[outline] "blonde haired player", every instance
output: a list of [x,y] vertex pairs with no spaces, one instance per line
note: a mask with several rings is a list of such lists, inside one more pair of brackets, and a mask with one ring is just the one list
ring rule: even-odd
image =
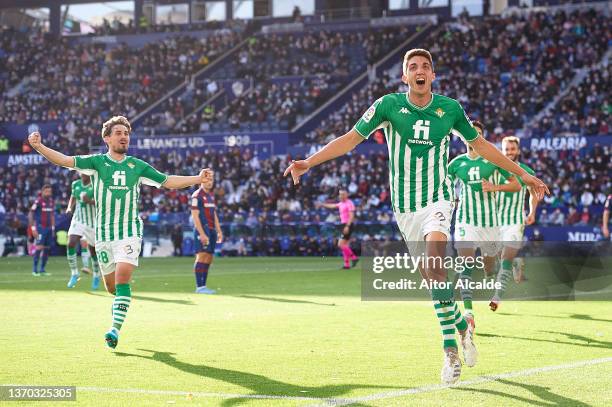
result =
[[[435,75],[431,54],[425,49],[412,49],[404,55],[402,80],[409,86],[409,92],[387,94],[374,102],[350,131],[332,141],[307,159],[292,162],[284,174],[291,174],[294,184],[299,183],[299,178],[311,168],[327,161],[348,153],[377,129],[384,128],[390,159],[390,184],[392,205],[399,228],[410,250],[424,242],[427,256],[434,257],[443,257],[449,235],[451,213],[454,199],[447,168],[451,132],[461,137],[471,145],[477,153],[494,164],[516,175],[542,195],[549,190],[544,183],[507,158],[489,142],[479,136],[457,101],[431,92]],[[452,289],[432,289],[434,307],[443,335],[444,360],[441,375],[442,382],[447,384],[454,383],[460,378],[461,362],[458,356],[455,326],[459,330],[465,359],[468,366],[475,366],[477,354],[472,335],[472,329],[464,320],[454,300]],[[448,274],[438,261],[432,261],[423,272],[430,281],[446,282]]]
[[28,138],[30,145],[40,154],[54,164],[73,169],[91,176],[93,185],[96,205],[96,241],[95,246],[107,291],[115,296],[112,309],[112,326],[105,336],[106,344],[113,349],[117,346],[119,333],[128,311],[131,301],[130,283],[132,274],[137,265],[142,243],[143,223],[139,216],[139,201],[141,184],[172,189],[184,188],[204,182],[213,176],[212,171],[204,168],[197,176],[166,175],[160,172],[147,163],[137,158],[127,155],[130,139],[131,125],[124,116],[114,116],[102,125],[102,138],[108,149],[107,153],[82,156],[67,156],[42,144],[41,135],[37,132],[31,133]]

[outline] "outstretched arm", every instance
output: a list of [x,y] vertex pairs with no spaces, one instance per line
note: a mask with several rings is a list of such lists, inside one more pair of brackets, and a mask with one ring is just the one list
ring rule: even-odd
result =
[[164,187],[170,189],[180,189],[199,184],[204,182],[207,180],[212,179],[213,175],[213,171],[209,169],[202,169],[198,176],[188,176],[170,175],[162,185]]
[[349,132],[335,139],[330,142],[320,150],[305,160],[294,161],[284,172],[284,176],[291,174],[294,184],[299,184],[299,178],[311,168],[325,162],[343,155],[351,151],[360,143],[364,141],[364,137],[359,134],[355,129],[351,129]]
[[320,205],[328,209],[336,209],[338,204],[336,203],[330,204],[332,203],[323,203]]
[[512,177],[507,178],[508,183],[504,184],[494,184],[484,179],[482,181],[482,188],[484,192],[516,192],[520,191],[521,187],[519,182],[515,177],[511,176]]
[[531,187],[537,196],[538,200],[542,199],[545,193],[550,194],[548,187],[539,179],[531,175],[517,164],[508,158],[492,144],[482,137],[478,137],[469,142],[476,152],[484,158],[501,168],[518,176],[527,186]]
[[30,144],[37,152],[48,160],[52,163],[57,165],[69,168],[74,168],[75,164],[74,157],[65,155],[42,144],[40,132],[33,132],[28,136],[28,140]]

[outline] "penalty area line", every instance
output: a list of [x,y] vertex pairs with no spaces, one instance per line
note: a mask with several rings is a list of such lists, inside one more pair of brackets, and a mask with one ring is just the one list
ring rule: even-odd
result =
[[435,384],[409,389],[392,391],[377,393],[366,396],[350,398],[325,400],[323,404],[314,404],[310,407],[337,406],[343,406],[358,403],[401,397],[416,394],[435,392],[448,389],[478,385],[504,379],[527,376],[536,374],[562,370],[566,370],[607,363],[612,362],[612,357],[588,360],[556,365],[546,366],[498,374],[481,376],[473,379],[459,382],[453,385]]

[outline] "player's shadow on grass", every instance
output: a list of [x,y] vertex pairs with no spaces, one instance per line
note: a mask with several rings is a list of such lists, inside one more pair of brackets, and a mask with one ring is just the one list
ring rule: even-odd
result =
[[[183,305],[197,305],[189,300],[176,300],[145,296],[137,295],[132,295],[131,297],[132,299],[148,301],[154,302],[167,303]],[[101,293],[87,292],[90,295],[101,296],[106,297],[110,297],[110,295]]]
[[595,318],[590,315],[586,314],[568,314],[568,316],[549,315],[529,314],[524,314],[526,315],[521,314],[501,313],[497,312],[498,315],[511,316],[521,316],[519,317],[532,316],[545,318],[566,319],[570,318],[571,319],[576,319],[589,321],[602,322],[607,322],[612,323],[612,320],[608,319]]
[[238,298],[243,298],[260,300],[267,301],[287,303],[306,304],[318,305],[325,306],[336,306],[336,303],[323,303],[311,301],[301,300],[295,300],[282,298],[272,297],[265,297],[249,295],[239,295]]
[[499,335],[487,333],[476,333],[474,334],[481,337],[498,338],[515,339],[539,342],[545,342],[555,344],[562,344],[595,348],[612,349],[612,342],[598,340],[579,335],[560,332],[546,331],[540,331],[543,332],[564,335],[569,339],[575,340],[574,342],[550,339],[534,338],[530,338],[515,336],[503,335]]
[[[234,370],[220,368],[204,365],[198,365],[180,361],[170,352],[162,352],[145,349],[138,349],[139,351],[151,353],[151,355],[146,355],[117,352],[113,354],[122,357],[134,357],[157,361],[184,372],[233,384],[251,390],[253,395],[287,396],[292,397],[308,397],[321,398],[312,402],[335,401],[343,400],[338,397],[357,389],[396,389],[401,387],[360,384],[339,384],[318,386],[301,386],[272,379],[262,375]],[[249,398],[237,397],[224,400],[222,406],[230,406],[253,400]]]
[[537,396],[540,400],[533,399],[516,395],[517,394],[507,393],[501,391],[485,389],[480,389],[469,387],[456,387],[452,390],[457,390],[482,393],[501,397],[518,401],[522,403],[538,406],[547,407],[552,407],[556,406],[563,407],[567,406],[578,407],[592,407],[589,404],[551,392],[549,387],[521,383],[503,379],[498,379],[493,382],[501,383],[506,385],[519,387],[529,391],[535,396]]

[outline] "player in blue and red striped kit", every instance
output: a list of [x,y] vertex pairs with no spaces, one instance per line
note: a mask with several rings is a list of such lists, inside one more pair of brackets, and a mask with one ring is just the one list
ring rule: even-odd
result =
[[205,294],[214,294],[215,290],[207,288],[206,283],[209,269],[212,262],[216,244],[223,242],[223,236],[216,210],[215,200],[212,191],[214,181],[212,177],[203,184],[192,194],[191,203],[191,213],[194,224],[194,229],[196,260],[194,266],[194,271],[196,279],[196,293]]
[[[28,216],[29,224],[32,234],[35,240],[36,248],[33,259],[33,269],[32,273],[34,276],[45,275],[50,275],[45,272],[45,268],[48,258],[50,249],[55,232],[54,203],[52,197],[52,187],[46,183],[42,188],[41,192],[33,204]],[[40,261],[40,269],[37,268]]]

